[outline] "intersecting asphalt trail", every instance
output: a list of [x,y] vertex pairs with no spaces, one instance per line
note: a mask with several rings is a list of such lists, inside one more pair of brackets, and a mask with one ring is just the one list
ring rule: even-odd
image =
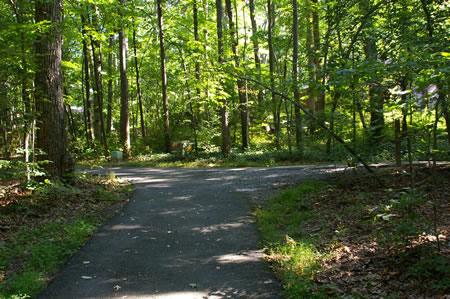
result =
[[120,177],[130,180],[136,187],[129,202],[124,209],[99,230],[92,239],[71,258],[39,298],[243,298],[282,298],[282,288],[268,267],[263,261],[253,217],[249,214],[252,201],[267,197],[275,188],[323,175],[336,169],[324,167],[294,167],[227,169],[177,169],[120,167],[96,171],[109,173],[112,169]]

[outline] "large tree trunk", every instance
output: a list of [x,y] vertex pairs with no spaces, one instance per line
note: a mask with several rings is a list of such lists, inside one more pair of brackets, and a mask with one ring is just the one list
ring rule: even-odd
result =
[[[221,105],[222,103],[221,111],[222,133],[222,153],[226,155],[230,154],[230,134],[229,129],[228,114],[227,103],[226,99],[223,99]],[[222,0],[216,0],[217,31],[218,41],[218,61],[220,65],[223,65],[224,61],[223,32],[223,5]]]
[[68,173],[73,171],[73,161],[70,155],[67,151],[67,136],[65,126],[62,81],[62,69],[61,65],[62,51],[61,18],[62,4],[62,0],[35,1],[35,18],[37,23],[47,21],[51,23],[48,32],[41,32],[37,37],[35,46],[36,60],[36,75],[35,79],[36,91],[36,106],[38,117],[39,128],[37,134],[37,146],[47,153],[39,158],[52,162],[44,165],[50,177],[57,179]]
[[[121,101],[120,116],[120,138],[123,149],[124,155],[127,159],[131,154],[130,147],[131,147],[130,140],[130,127],[128,95],[128,83],[126,62],[127,56],[127,52],[128,42],[124,27],[122,26],[119,32],[120,72]],[[126,4],[126,0],[120,0],[121,7]],[[120,10],[121,19],[123,24],[123,20],[122,11]]]
[[162,93],[164,116],[164,127],[165,149],[166,153],[170,153],[171,149],[170,135],[168,103],[167,86],[166,62],[165,55],[164,35],[163,22],[162,9],[161,0],[157,0],[158,14],[158,25],[159,29],[160,49],[161,70],[162,84]]
[[272,98],[273,119],[275,127],[275,145],[278,150],[281,148],[280,141],[280,115],[278,107],[277,100],[275,93],[275,79],[274,75],[275,69],[275,55],[273,45],[273,38],[272,34],[275,21],[274,18],[273,5],[270,0],[267,1],[268,8],[268,33],[269,55],[270,82]]
[[[248,132],[248,104],[247,99],[245,95],[245,82],[241,79],[237,79],[238,92],[240,104],[241,129],[242,141],[242,148],[248,148],[249,137]],[[240,67],[240,61],[238,53],[238,40],[236,31],[237,24],[234,24],[231,0],[226,0],[226,8],[228,19],[229,26],[229,30],[232,42],[232,49],[234,57],[236,67]]]
[[294,95],[295,106],[294,104],[295,121],[296,146],[302,156],[302,132],[301,115],[300,110],[298,105],[301,105],[300,99],[300,95],[298,85],[298,5],[297,0],[292,0],[293,14],[293,63],[292,61],[293,67],[293,75]]

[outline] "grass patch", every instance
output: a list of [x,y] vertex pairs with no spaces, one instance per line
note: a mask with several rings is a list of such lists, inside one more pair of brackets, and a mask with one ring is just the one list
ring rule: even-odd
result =
[[5,298],[10,298],[14,296],[23,295],[32,296],[43,290],[51,277],[68,258],[81,246],[88,240],[94,230],[101,222],[93,218],[82,220],[77,220],[69,224],[65,224],[61,221],[46,223],[34,228],[23,228],[18,232],[11,236],[11,240],[2,251],[0,255],[3,271],[7,270],[8,266],[13,263],[21,263],[22,270],[15,274],[7,281],[0,286],[0,297]]
[[326,253],[322,252],[313,245],[311,238],[302,232],[302,226],[305,221],[315,216],[313,209],[314,204],[312,195],[322,190],[327,186],[323,183],[318,181],[310,181],[302,184],[295,188],[287,189],[283,190],[280,195],[270,199],[266,207],[256,212],[258,226],[263,238],[268,255],[268,259],[273,265],[275,270],[283,285],[286,298],[316,298],[327,297],[327,290],[319,287],[311,282],[311,280],[320,268],[322,260],[327,257]]
[[231,167],[261,167],[288,166],[314,163],[311,160],[301,159],[298,152],[290,152],[286,150],[265,152],[260,150],[250,150],[246,151],[236,150],[226,157],[221,152],[199,153],[186,153],[184,156],[179,153],[142,155],[130,158],[131,159],[117,163],[112,163],[105,159],[92,161],[86,160],[77,163],[81,166],[87,166],[91,167],[104,166],[119,166],[142,167],[158,167],[189,168]]
[[10,194],[8,198],[0,198],[0,218],[5,225],[0,235],[0,298],[32,298],[44,289],[53,276],[72,254],[87,242],[97,228],[113,215],[125,204],[131,189],[131,185],[117,178],[112,174],[104,177],[79,174],[72,185],[65,185],[59,182],[43,185],[31,192],[25,191],[16,197]]

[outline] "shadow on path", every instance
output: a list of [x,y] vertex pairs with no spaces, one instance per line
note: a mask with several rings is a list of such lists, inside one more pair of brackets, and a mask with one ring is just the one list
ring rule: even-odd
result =
[[130,180],[136,187],[129,203],[123,210],[97,232],[95,236],[78,252],[69,261],[39,298],[268,298],[282,298],[282,287],[262,260],[262,252],[258,250],[258,238],[253,217],[249,216],[250,205],[248,195],[257,192],[263,192],[276,184],[294,178],[305,178],[318,173],[306,168],[272,170],[267,168],[229,169],[167,169],[145,168],[113,168],[96,171],[109,173],[111,169],[120,177]]

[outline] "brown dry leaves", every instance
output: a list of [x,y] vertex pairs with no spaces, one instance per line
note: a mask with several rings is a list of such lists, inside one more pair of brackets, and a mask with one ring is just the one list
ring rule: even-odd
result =
[[[420,253],[423,247],[436,247],[436,237],[428,235],[424,235],[403,247],[394,247],[387,241],[383,241],[382,235],[388,240],[394,235],[396,226],[395,221],[373,220],[381,207],[388,204],[390,194],[394,191],[399,191],[410,185],[410,178],[405,171],[393,169],[381,169],[377,172],[387,184],[381,188],[373,178],[366,174],[359,173],[355,174],[349,173],[332,178],[328,190],[322,191],[316,198],[314,208],[319,216],[306,222],[303,231],[309,236],[319,240],[316,246],[325,251],[331,252],[330,256],[323,264],[323,270],[315,276],[315,283],[332,286],[336,291],[336,295],[345,296],[357,295],[369,298],[376,298],[392,296],[414,298],[443,296],[443,290],[436,290],[433,286],[437,281],[432,277],[425,280],[414,278],[407,270],[410,265],[424,258]],[[437,172],[437,188],[433,189],[433,183],[429,168],[422,167],[416,170],[415,182],[420,182],[420,189],[426,193],[426,199],[434,201],[438,206],[438,214],[434,213],[432,204],[422,205],[417,212],[424,218],[437,223],[441,241],[441,255],[449,259],[449,241],[448,236],[450,221],[449,205],[450,191],[450,166],[441,166]]]

